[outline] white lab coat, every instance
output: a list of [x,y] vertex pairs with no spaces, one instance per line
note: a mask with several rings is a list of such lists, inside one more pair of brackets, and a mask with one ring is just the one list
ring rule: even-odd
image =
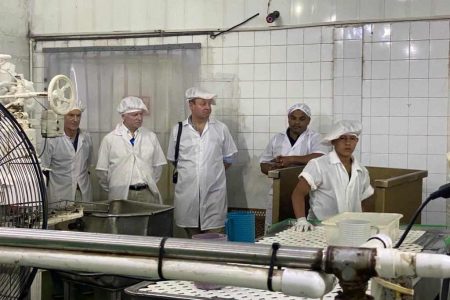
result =
[[[265,149],[260,158],[260,163],[269,162],[278,156],[301,156],[314,153],[325,154],[329,152],[330,148],[324,144],[321,143],[322,139],[321,135],[312,130],[307,128],[298,138],[292,146],[286,131],[278,133],[272,137]],[[267,229],[272,223],[272,215],[273,187],[271,186],[269,193],[266,199],[266,216],[265,223]]]
[[278,133],[272,137],[270,141],[266,147],[260,158],[260,163],[265,162],[269,162],[278,156],[301,156],[314,153],[318,153],[325,154],[329,152],[329,147],[321,143],[322,139],[320,134],[308,128],[298,137],[298,138],[294,145],[291,145],[289,138],[287,135],[286,131]]
[[[223,161],[225,157],[230,157],[237,152],[236,146],[226,125],[217,120],[210,118],[205,127],[201,136],[189,123],[187,119],[183,122],[177,169],[178,173],[178,182],[175,186],[174,206],[176,224],[180,227],[188,227],[195,228],[199,226],[203,230],[224,227],[227,212],[226,181],[225,170]],[[178,124],[172,128],[168,149],[167,157],[169,161],[174,161]]]
[[148,186],[151,192],[159,197],[159,203],[162,203],[162,199],[156,184],[159,179],[161,168],[167,163],[156,135],[151,131],[143,127],[140,128],[133,147],[130,143],[126,128],[121,122],[115,129],[104,137],[101,143],[99,150],[98,160],[96,168],[100,184],[108,193],[108,200],[114,200],[127,199],[132,176],[133,166],[135,162],[143,177],[145,182]]
[[361,202],[371,196],[375,192],[370,183],[370,179],[369,174],[366,168],[360,165],[358,161],[353,157],[351,173],[351,178],[334,150],[327,155],[314,159],[310,160],[298,178],[302,177],[307,181],[311,188],[310,197],[310,210],[308,215],[308,219],[313,219],[324,220],[342,212],[362,212]]
[[90,177],[88,172],[92,157],[93,148],[91,138],[88,132],[80,131],[78,141],[76,152],[69,137],[65,135],[63,136],[47,139],[45,149],[41,159],[41,164],[43,169],[49,169],[48,197],[50,206],[54,203],[63,200],[69,200],[74,201],[77,187],[80,189],[83,202],[92,201],[92,195]]

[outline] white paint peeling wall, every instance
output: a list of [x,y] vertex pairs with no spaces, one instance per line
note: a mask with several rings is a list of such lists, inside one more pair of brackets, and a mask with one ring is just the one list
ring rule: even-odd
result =
[[[295,101],[307,102],[313,109],[313,127],[323,133],[328,130],[332,120],[344,118],[361,118],[365,127],[358,154],[366,165],[427,169],[430,175],[424,184],[424,195],[428,194],[445,182],[447,173],[445,157],[448,134],[448,61],[449,27],[448,19],[435,21],[384,23],[342,28],[334,26],[228,33],[213,40],[206,36],[180,36],[176,37],[86,41],[63,41],[38,43],[35,68],[38,81],[43,72],[39,50],[44,47],[143,45],[198,42],[202,44],[201,75],[205,85],[219,91],[222,100],[215,108],[215,114],[229,125],[234,134],[239,150],[239,163],[230,169],[230,201],[232,206],[264,207],[268,182],[259,171],[258,158],[270,136],[286,126],[285,108]],[[267,1],[135,1],[71,1],[33,1],[33,34],[57,33],[131,31],[190,29],[229,27],[258,12],[266,14]],[[307,24],[330,21],[378,19],[427,18],[450,14],[450,1],[426,0],[415,1],[375,0],[335,1],[282,1],[272,0],[271,8],[281,10],[284,24]],[[424,223],[441,224],[446,222],[445,200],[432,202],[421,219]],[[251,27],[268,27],[260,16],[247,25]],[[400,57],[401,53],[408,50],[408,56]]]
[[28,28],[28,0],[2,0],[0,3],[0,53],[5,54],[9,54],[13,57],[12,61],[16,66],[16,72],[24,74],[26,78],[28,78],[29,72],[29,45],[27,36]]
[[[255,14],[260,13],[258,17],[243,26],[245,28],[268,27],[265,21],[268,0],[63,0],[31,0],[33,17],[31,30],[33,34],[75,33],[84,32],[139,31],[164,30],[183,30],[228,28],[237,24]],[[425,18],[450,15],[450,1],[446,0],[271,0],[270,11],[277,10],[281,12],[280,25],[307,25],[328,22],[368,21],[410,18]],[[2,0],[2,2],[13,2],[13,0]]]

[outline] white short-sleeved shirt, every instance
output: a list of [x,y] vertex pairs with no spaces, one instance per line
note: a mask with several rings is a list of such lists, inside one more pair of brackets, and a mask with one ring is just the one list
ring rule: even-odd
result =
[[299,156],[306,155],[314,153],[318,153],[325,154],[329,152],[329,147],[321,143],[322,139],[321,135],[312,130],[307,128],[298,138],[294,145],[291,145],[289,138],[286,132],[282,132],[278,133],[272,137],[270,141],[266,147],[260,158],[260,163],[268,162],[280,155],[285,156]]
[[346,212],[362,212],[361,202],[371,196],[375,192],[370,183],[370,179],[369,174],[366,168],[360,165],[358,161],[353,157],[351,173],[351,178],[334,150],[327,155],[310,160],[302,172],[299,176],[304,178],[311,187],[310,196],[310,210],[308,214],[308,219],[313,219],[324,220],[339,213]]

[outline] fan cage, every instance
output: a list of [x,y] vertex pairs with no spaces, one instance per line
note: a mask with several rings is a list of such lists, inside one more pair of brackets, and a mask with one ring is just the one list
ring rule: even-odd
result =
[[[0,103],[0,227],[7,227],[47,229],[47,203],[44,179],[34,147],[28,138],[21,126],[10,112]],[[22,299],[26,297],[37,270],[33,268],[4,264],[0,264],[0,299]]]

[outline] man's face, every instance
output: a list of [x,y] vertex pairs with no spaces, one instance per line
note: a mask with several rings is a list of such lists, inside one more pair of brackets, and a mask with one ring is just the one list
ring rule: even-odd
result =
[[212,110],[211,108],[211,104],[212,100],[208,99],[202,99],[198,98],[193,100],[189,101],[189,106],[193,117],[200,119],[208,119],[210,115]]
[[351,157],[352,154],[358,142],[358,137],[354,135],[346,134],[347,135],[342,135],[337,139],[333,140],[332,143],[337,154],[341,157]]
[[303,111],[299,110],[295,110],[289,114],[288,117],[289,128],[292,133],[299,135],[303,133],[307,128],[310,122],[310,117],[307,116]]
[[144,113],[142,111],[127,113],[122,114],[123,123],[129,130],[134,132],[136,130],[142,126],[143,120],[143,114]]
[[73,131],[77,130],[79,128],[81,117],[81,111],[77,109],[75,109],[71,111],[64,116],[64,129],[67,130],[67,129]]

